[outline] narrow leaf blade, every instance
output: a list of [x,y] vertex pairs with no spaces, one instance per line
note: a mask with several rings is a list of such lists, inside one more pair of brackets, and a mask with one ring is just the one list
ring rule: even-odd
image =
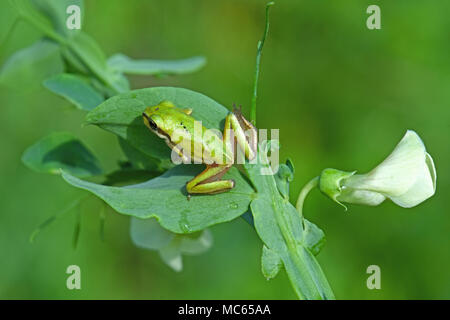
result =
[[273,279],[277,275],[280,270],[282,266],[282,261],[280,257],[276,251],[271,249],[270,249],[264,245],[263,247],[262,254],[261,262],[262,264],[262,272],[264,276],[267,280]]
[[127,74],[146,75],[170,75],[192,73],[202,68],[206,63],[206,59],[202,55],[184,59],[172,60],[154,60],[146,59],[138,60],[130,58],[123,54],[116,54],[108,59],[108,65],[113,69]]
[[79,109],[89,111],[93,109],[104,101],[104,97],[99,93],[84,79],[78,76],[71,74],[58,74],[44,81],[43,85],[52,92],[64,98],[73,104]]
[[314,255],[318,255],[325,244],[326,241],[324,232],[318,227],[313,223],[305,219],[304,220],[304,229],[303,236],[305,245]]

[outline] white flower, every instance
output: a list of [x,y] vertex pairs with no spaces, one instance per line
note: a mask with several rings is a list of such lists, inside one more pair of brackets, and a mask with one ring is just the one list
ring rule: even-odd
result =
[[376,206],[388,198],[401,207],[409,208],[417,205],[434,195],[436,188],[436,172],[433,160],[427,152],[421,139],[414,131],[408,130],[405,135],[390,155],[380,164],[368,173],[364,174],[355,174],[355,172],[345,172],[333,169],[325,169],[321,175],[319,184],[320,190],[339,203],[343,202]]

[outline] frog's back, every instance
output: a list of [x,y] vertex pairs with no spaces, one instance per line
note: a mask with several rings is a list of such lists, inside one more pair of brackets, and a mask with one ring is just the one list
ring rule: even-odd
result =
[[[180,149],[186,150],[190,150],[191,157],[197,161],[208,160],[208,161],[219,162],[223,161],[220,150],[223,150],[222,138],[213,130],[209,131],[209,129],[203,126],[202,123],[190,115],[191,109],[182,109],[177,107],[172,103],[168,101],[164,101],[156,106],[148,107],[145,112],[147,118],[149,118],[153,123],[154,128],[152,130],[159,136],[165,139],[170,147],[176,146]],[[201,154],[196,154],[201,150]]]
[[[172,138],[172,142],[181,146],[185,151],[188,147],[191,152],[191,158],[197,161],[202,161],[207,160],[208,162],[221,163],[228,161],[227,155],[222,153],[224,146],[220,135],[217,134],[216,130],[211,130],[202,125],[201,121],[197,120],[193,117],[187,114],[181,109],[174,108],[170,110],[166,110],[167,114],[167,118],[175,120],[171,125],[174,131],[170,134]],[[201,155],[195,154],[201,150]]]

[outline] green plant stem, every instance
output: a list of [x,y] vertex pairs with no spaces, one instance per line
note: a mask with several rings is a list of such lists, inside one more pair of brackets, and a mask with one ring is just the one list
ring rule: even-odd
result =
[[258,84],[260,69],[260,63],[263,46],[269,29],[269,8],[276,3],[270,2],[266,4],[266,14],[265,29],[262,38],[258,43],[257,48],[256,63],[255,70],[255,74],[253,90],[253,94],[251,103],[250,116],[250,120],[256,127],[256,102],[257,98]]
[[4,48],[10,39],[15,29],[20,21],[20,19],[18,16],[14,21],[7,33],[5,37],[0,43],[0,48]]
[[99,216],[100,220],[100,237],[103,242],[104,240],[104,234],[106,215],[106,206],[107,206],[106,202],[102,201],[102,205],[101,207]]
[[319,175],[308,182],[302,189],[299,194],[296,205],[296,208],[299,213],[302,218],[303,216],[303,204],[305,200],[305,199],[311,190],[318,186],[319,180]]
[[73,241],[72,243],[74,251],[77,247],[79,238],[81,226],[81,215],[80,208],[78,205],[78,211],[77,211],[75,224],[73,236]]
[[[290,202],[283,198],[279,192],[273,175],[261,175],[262,164],[245,164],[244,168],[249,178],[256,187],[257,191],[256,198],[251,203],[251,210],[254,220],[254,226],[259,236],[266,246],[277,253],[282,261],[293,288],[300,299],[334,299],[334,294],[320,266],[315,257],[308,248],[304,245],[302,232],[298,230],[304,229],[303,220],[298,214],[297,210]],[[267,158],[261,160],[264,164]]]
[[63,216],[67,213],[78,207],[83,200],[89,196],[90,195],[85,195],[79,198],[78,198],[69,204],[67,207],[57,214],[51,217],[46,220],[33,231],[29,239],[30,243],[33,243],[37,235],[43,230],[59,218]]
[[39,29],[47,36],[51,39],[62,44],[66,45],[69,43],[64,38],[60,36],[55,32],[47,30],[45,30],[37,23],[32,19],[29,17],[25,15],[23,15],[21,16],[23,20],[33,25],[37,28]]

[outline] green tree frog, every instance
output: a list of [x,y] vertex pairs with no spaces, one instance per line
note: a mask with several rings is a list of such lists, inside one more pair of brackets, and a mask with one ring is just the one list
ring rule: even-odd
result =
[[[251,122],[244,118],[240,110],[234,108],[227,116],[225,120],[224,133],[222,138],[216,134],[210,134],[211,130],[202,126],[200,122],[191,117],[192,109],[183,109],[176,107],[171,101],[163,101],[155,106],[147,107],[143,113],[143,122],[151,131],[164,140],[171,149],[176,152],[185,163],[194,158],[194,163],[201,163],[206,164],[206,169],[186,183],[186,189],[189,194],[212,194],[224,192],[233,188],[236,183],[232,180],[222,180],[222,176],[228,171],[235,161],[234,140],[247,159],[251,160],[255,158],[257,147],[256,129]],[[195,133],[200,128],[200,134]]]

